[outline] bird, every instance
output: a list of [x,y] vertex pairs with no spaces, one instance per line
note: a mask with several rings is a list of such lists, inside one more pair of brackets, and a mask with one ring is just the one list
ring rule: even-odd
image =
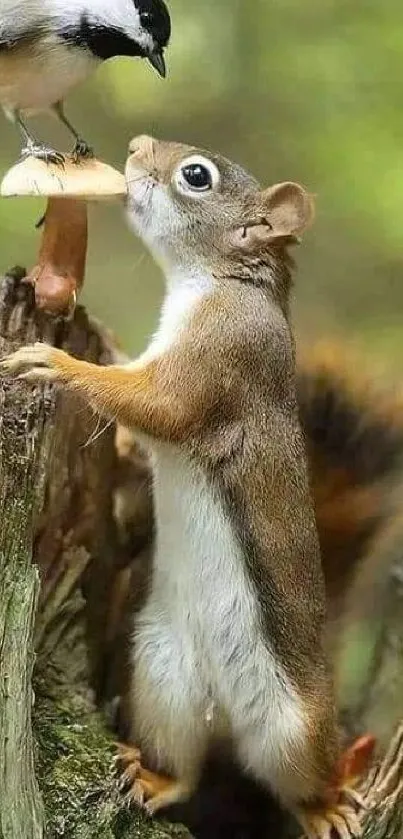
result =
[[50,146],[38,141],[26,125],[26,116],[51,109],[74,138],[73,160],[77,161],[93,156],[93,150],[77,131],[65,115],[63,101],[70,90],[83,81],[103,62],[119,56],[145,57],[162,77],[167,76],[164,52],[169,43],[171,32],[171,18],[164,0],[0,0],[0,103],[6,115],[18,127],[22,140],[21,159],[32,156],[48,163],[64,164],[65,156]]

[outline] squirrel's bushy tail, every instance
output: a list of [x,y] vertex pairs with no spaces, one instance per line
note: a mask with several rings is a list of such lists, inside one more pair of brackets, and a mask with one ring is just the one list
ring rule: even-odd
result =
[[341,600],[345,595],[361,561],[374,551],[374,546],[399,514],[399,507],[403,507],[403,496],[399,491],[401,483],[403,493],[403,395],[394,393],[392,388],[377,387],[373,377],[366,376],[362,369],[362,363],[348,350],[336,344],[319,344],[312,350],[302,355],[298,365],[298,396],[301,420],[305,431],[318,527],[331,615],[336,615],[342,606]]

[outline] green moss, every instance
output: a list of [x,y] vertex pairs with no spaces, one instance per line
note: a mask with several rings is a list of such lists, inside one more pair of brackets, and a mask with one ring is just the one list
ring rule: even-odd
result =
[[113,765],[114,749],[113,742],[106,733],[100,715],[89,710],[85,700],[77,697],[56,703],[38,694],[35,706],[34,725],[37,747],[36,763],[38,779],[45,804],[46,820],[46,839],[141,839],[185,839],[190,835],[183,827],[150,820],[138,811],[126,807],[116,787]]

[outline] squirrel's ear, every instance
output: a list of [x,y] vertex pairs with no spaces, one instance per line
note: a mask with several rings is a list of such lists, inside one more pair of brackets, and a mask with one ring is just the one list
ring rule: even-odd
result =
[[314,204],[313,197],[300,186],[292,182],[285,182],[273,186],[261,192],[251,214],[250,220],[246,220],[242,226],[233,230],[230,236],[231,245],[238,249],[246,251],[257,251],[264,246],[281,239],[294,243],[307,227],[312,223],[314,215]]
[[272,186],[261,193],[262,203],[262,214],[271,230],[271,238],[298,237],[303,233],[312,222],[314,217],[314,198],[301,186],[292,182],[285,182]]

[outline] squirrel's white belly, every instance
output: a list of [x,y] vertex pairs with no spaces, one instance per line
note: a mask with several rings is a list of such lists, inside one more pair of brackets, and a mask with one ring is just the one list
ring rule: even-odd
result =
[[66,96],[69,90],[84,80],[94,68],[94,60],[82,51],[74,50],[59,45],[56,49],[47,48],[42,57],[29,57],[23,50],[0,54],[0,103],[7,109],[18,109],[29,112],[45,110]]
[[154,486],[156,514],[156,545],[151,593],[138,621],[135,648],[135,663],[140,666],[143,677],[149,679],[149,703],[160,708],[160,717],[164,719],[165,733],[155,734],[162,765],[171,764],[176,772],[189,771],[178,756],[178,739],[184,738],[186,748],[201,752],[212,734],[221,733],[224,720],[237,743],[242,761],[253,766],[256,774],[265,779],[284,745],[284,730],[292,737],[303,731],[298,698],[264,640],[259,620],[257,599],[246,573],[242,553],[221,500],[214,492],[201,468],[173,447],[156,446],[153,455]]

